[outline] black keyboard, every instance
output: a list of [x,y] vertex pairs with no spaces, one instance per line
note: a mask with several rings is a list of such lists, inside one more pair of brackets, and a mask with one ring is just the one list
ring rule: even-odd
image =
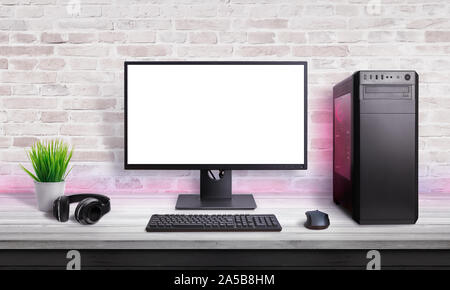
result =
[[215,231],[225,231],[234,232],[247,231],[251,232],[258,231],[279,231],[283,230],[274,214],[264,215],[189,215],[165,214],[163,215],[152,215],[150,220],[146,228],[146,232],[192,232]]

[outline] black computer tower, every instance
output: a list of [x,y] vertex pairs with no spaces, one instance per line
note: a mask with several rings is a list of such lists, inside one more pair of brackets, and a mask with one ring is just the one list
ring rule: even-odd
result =
[[333,87],[333,196],[335,203],[340,204],[351,213],[354,220],[361,224],[414,224],[418,218],[418,74],[414,71],[359,71]]

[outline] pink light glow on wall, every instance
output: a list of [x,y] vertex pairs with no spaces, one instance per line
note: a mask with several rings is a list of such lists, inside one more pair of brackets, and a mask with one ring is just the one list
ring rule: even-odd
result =
[[[305,194],[311,193],[331,195],[331,171],[332,157],[331,153],[332,145],[332,127],[331,98],[326,91],[325,95],[316,95],[309,103],[308,170],[304,171],[233,171],[233,193],[272,193]],[[119,193],[199,193],[199,171],[165,171],[161,170],[151,171],[124,171],[122,163],[113,162],[83,162],[83,154],[79,153],[73,163],[74,167],[67,180],[66,187],[66,193],[81,193],[86,192],[110,194]],[[10,193],[17,192],[34,192],[33,182],[18,166],[10,165],[9,174],[0,175],[0,192]],[[123,150],[113,152],[118,157],[123,157]],[[26,166],[30,167],[26,160],[22,158]],[[321,89],[319,93],[325,93]]]

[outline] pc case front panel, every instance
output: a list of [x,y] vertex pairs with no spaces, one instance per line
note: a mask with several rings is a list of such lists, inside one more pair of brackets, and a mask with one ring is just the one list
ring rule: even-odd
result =
[[406,223],[415,221],[415,205],[416,201],[415,184],[415,152],[414,143],[415,138],[414,114],[360,114],[360,121],[361,130],[360,135],[360,187],[361,223]]

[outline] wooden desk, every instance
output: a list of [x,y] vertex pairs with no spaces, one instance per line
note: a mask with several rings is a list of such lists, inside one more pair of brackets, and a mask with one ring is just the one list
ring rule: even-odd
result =
[[[375,249],[380,250],[386,263],[396,257],[405,257],[397,262],[392,260],[390,265],[416,267],[435,266],[450,267],[450,194],[421,195],[419,219],[416,225],[363,226],[357,224],[341,209],[332,202],[331,196],[305,196],[256,194],[258,208],[253,211],[220,211],[220,213],[275,213],[283,227],[282,232],[260,233],[256,232],[238,233],[147,233],[144,228],[152,214],[175,213],[198,213],[198,211],[175,211],[176,194],[135,194],[111,196],[112,211],[97,224],[90,226],[83,226],[75,222],[72,217],[75,206],[71,206],[71,219],[66,223],[59,223],[49,214],[36,210],[34,194],[0,194],[0,267],[13,263],[18,267],[27,266],[26,259],[34,255],[33,261],[43,258],[43,262],[32,264],[38,266],[51,264],[55,267],[65,261],[65,253],[72,248],[92,256],[90,267],[101,258],[104,266],[125,260],[129,262],[128,266],[145,267],[173,266],[178,267],[201,267],[206,265],[224,267],[235,266],[292,267],[325,266],[363,267],[367,261],[365,256],[368,250]],[[329,213],[331,224],[328,229],[320,231],[307,230],[303,225],[306,218],[304,211],[318,209]],[[119,260],[110,259],[106,261],[102,254],[114,253]],[[53,260],[49,258],[52,254],[62,256]],[[139,257],[134,266],[132,257]],[[221,259],[210,259],[213,254]],[[217,211],[205,211],[204,213],[217,213]]]

